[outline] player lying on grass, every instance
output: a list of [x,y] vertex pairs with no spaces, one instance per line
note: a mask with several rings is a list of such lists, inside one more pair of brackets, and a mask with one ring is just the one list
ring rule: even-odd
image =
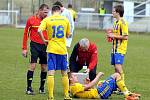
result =
[[[73,97],[81,98],[96,99],[96,98],[107,99],[110,97],[113,92],[114,91],[118,88],[123,92],[126,100],[139,100],[140,94],[131,93],[127,88],[124,82],[124,80],[122,80],[120,75],[119,73],[115,73],[113,74],[109,77],[102,83],[97,85],[98,81],[99,81],[99,80],[104,74],[103,72],[99,72],[94,80],[90,82],[89,80],[88,82],[86,78],[85,80],[85,84],[80,84],[78,81],[78,79],[75,73],[69,73],[69,79],[70,89],[70,93],[71,93]],[[97,88],[94,87],[96,84],[97,86]]]

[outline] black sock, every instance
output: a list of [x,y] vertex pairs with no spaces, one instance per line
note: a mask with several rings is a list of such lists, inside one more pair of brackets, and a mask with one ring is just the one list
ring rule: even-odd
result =
[[40,88],[40,89],[44,89],[44,85],[46,80],[47,72],[41,72],[40,79],[41,77]]
[[34,71],[32,71],[28,70],[27,75],[27,88],[31,88],[31,86],[33,78]]

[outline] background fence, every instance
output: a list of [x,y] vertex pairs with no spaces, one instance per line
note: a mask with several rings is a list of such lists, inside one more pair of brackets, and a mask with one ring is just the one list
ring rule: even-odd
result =
[[[98,8],[100,7],[101,1],[105,1],[105,3],[111,3],[111,1],[107,0],[61,0],[66,8],[69,3],[73,4],[74,9],[78,12],[78,18],[75,23],[75,26],[79,28],[94,29],[100,29],[102,30],[107,28],[112,27],[114,19],[113,18],[111,14],[111,10],[107,11],[107,14],[103,15],[99,15],[98,12]],[[0,25],[11,25],[15,26],[19,28],[23,28],[25,25],[28,16],[32,15],[39,6],[40,4],[45,3],[49,5],[51,8],[52,4],[57,0],[26,0],[22,2],[21,0],[1,0],[0,7]],[[150,32],[150,16],[141,15],[137,15],[131,16],[131,15],[129,16],[125,16],[125,18],[129,23],[129,31],[140,32]],[[93,8],[94,10],[93,12],[83,11],[82,12],[81,8]],[[120,0],[119,4],[124,2]],[[129,20],[133,19],[132,20],[132,21]],[[139,1],[141,0],[137,0]],[[116,2],[115,3],[116,5]]]
[[[76,22],[75,21],[75,26],[79,28],[94,29],[101,29],[101,30],[109,28],[113,26],[114,19],[111,14],[100,15],[97,13],[78,13],[78,18]],[[147,16],[137,15],[135,16],[125,16],[125,19],[128,21],[129,19],[127,18],[133,18],[133,22],[128,22],[129,28],[129,31],[132,32],[150,32],[150,16]]]

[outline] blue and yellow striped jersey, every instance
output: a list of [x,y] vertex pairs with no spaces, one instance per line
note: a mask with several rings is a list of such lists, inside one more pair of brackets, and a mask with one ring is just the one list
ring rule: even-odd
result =
[[[117,35],[119,36],[120,35],[124,36],[122,35],[128,35],[128,25],[126,21],[122,18],[118,21],[116,21],[114,22],[113,31],[114,35],[118,36]],[[126,40],[120,39],[122,40],[118,39],[114,39],[113,42],[112,53],[117,53],[126,54],[127,48],[127,46],[128,40]]]
[[66,35],[70,35],[71,31],[70,33],[70,24],[67,18],[63,16],[57,14],[58,15],[54,14],[56,15],[53,15],[44,19],[41,23],[40,27],[38,28],[43,31],[43,30],[47,30],[48,38],[49,42],[48,43],[47,50],[45,50],[49,53],[51,53],[63,55],[67,54],[66,41]]

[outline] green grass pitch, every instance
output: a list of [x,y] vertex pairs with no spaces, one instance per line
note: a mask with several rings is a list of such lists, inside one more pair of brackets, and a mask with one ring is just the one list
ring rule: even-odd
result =
[[[40,68],[38,64],[37,67],[35,71],[33,83],[32,85],[36,95],[32,96],[27,95],[25,94],[26,84],[26,72],[28,68],[29,64],[29,57],[27,58],[23,58],[21,54],[21,47],[22,43],[23,29],[19,29],[3,27],[0,27],[0,100],[46,100],[48,94],[42,95],[38,94],[39,82],[39,76]],[[149,97],[150,91],[150,35],[134,34],[130,34],[129,36],[128,51],[126,56],[125,57],[124,67],[126,84],[130,91],[136,92],[141,94],[142,95],[141,100],[150,100],[150,95]],[[105,78],[114,72],[113,66],[112,68],[110,64],[110,59],[111,43],[106,42],[106,37],[104,31],[92,30],[76,29],[74,39],[72,45],[73,46],[69,49],[69,53],[71,53],[74,44],[82,38],[85,37],[89,38],[91,41],[95,42],[98,48],[98,52],[99,52],[98,56],[99,58],[98,62],[97,71],[103,71],[106,75],[102,78],[104,79]],[[55,99],[58,100],[63,100],[63,95],[61,81],[61,75],[59,71],[55,74]],[[124,100],[124,96],[112,95],[110,99],[113,100]],[[47,87],[47,83],[46,86]],[[46,89],[47,92],[47,88]]]

